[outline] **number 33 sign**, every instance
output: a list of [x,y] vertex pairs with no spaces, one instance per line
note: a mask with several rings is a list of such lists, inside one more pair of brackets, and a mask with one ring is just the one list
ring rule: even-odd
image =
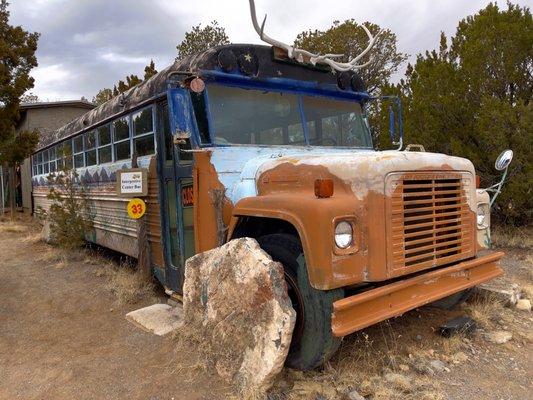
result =
[[145,213],[146,209],[146,205],[144,201],[141,199],[137,198],[133,198],[128,202],[127,207],[128,216],[134,219],[138,219],[142,217]]

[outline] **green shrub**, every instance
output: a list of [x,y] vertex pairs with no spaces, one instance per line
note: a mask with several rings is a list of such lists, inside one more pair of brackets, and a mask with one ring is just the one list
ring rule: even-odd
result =
[[50,238],[52,242],[62,248],[69,249],[73,249],[83,246],[86,237],[92,229],[92,214],[89,205],[86,186],[79,177],[75,170],[68,170],[64,170],[56,173],[51,173],[48,177],[50,188],[47,198],[52,202],[49,209],[45,211],[41,209],[40,214],[47,220],[50,225]]

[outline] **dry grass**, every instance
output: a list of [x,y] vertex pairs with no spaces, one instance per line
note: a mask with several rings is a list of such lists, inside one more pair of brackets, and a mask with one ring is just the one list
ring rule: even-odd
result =
[[522,297],[524,297],[528,299],[533,300],[533,254],[527,254],[524,261],[526,265],[526,272],[525,276],[518,278],[517,281],[520,287],[522,293]]
[[23,243],[32,244],[36,244],[44,241],[41,231],[31,230],[22,240]]
[[523,227],[501,226],[493,226],[491,229],[491,240],[495,248],[506,247],[510,247],[532,249],[533,247],[533,227]]
[[[70,266],[74,263],[80,262],[83,257],[83,250],[77,252],[69,251],[55,247],[51,246],[45,246],[38,259],[45,264],[53,265],[57,269],[62,269]],[[25,240],[31,241],[32,240],[37,240],[35,235],[30,234]]]
[[6,221],[0,222],[0,233],[22,233],[27,232],[28,228],[27,225],[21,223],[20,221],[16,220],[10,221],[12,220],[8,220]]
[[[145,279],[140,272],[133,267],[132,263],[128,262],[123,262],[119,265],[113,264],[106,261],[104,265],[94,272],[98,276],[104,276],[108,279],[107,288],[112,291],[115,295],[119,304],[135,304],[142,300],[149,298],[155,298],[154,287],[153,283]],[[92,262],[86,258],[86,261]]]
[[487,295],[476,295],[471,301],[466,304],[465,310],[481,327],[490,329],[492,327],[501,319],[505,312],[505,305],[500,300],[493,296]]
[[[426,365],[428,361],[439,357],[435,351],[429,348],[436,343],[427,338],[419,342],[411,340],[413,321],[402,324],[396,324],[389,322],[384,322],[370,328],[365,332],[356,333],[345,340],[336,356],[320,371],[300,372],[286,369],[273,390],[274,395],[281,393],[289,400],[299,400],[321,398],[330,400],[346,398],[346,394],[355,389],[359,394],[372,399],[416,399],[439,400],[443,398],[442,391],[437,379],[428,377],[428,368],[420,368],[419,365]],[[449,340],[432,335],[431,339],[439,341]]]

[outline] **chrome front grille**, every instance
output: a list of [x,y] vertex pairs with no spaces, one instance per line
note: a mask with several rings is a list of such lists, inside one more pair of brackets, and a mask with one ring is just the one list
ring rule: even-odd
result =
[[418,173],[392,174],[387,178],[388,208],[387,228],[389,240],[387,266],[394,274],[407,273],[446,264],[473,256],[475,252],[475,236],[474,215],[469,206],[472,181],[471,174],[442,172],[428,173]]

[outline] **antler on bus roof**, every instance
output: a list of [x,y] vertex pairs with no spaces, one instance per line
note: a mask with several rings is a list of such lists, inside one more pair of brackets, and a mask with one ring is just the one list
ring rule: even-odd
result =
[[332,68],[338,71],[346,71],[354,69],[359,69],[365,67],[370,64],[371,60],[363,64],[357,64],[358,61],[371,50],[375,43],[376,39],[380,32],[378,32],[374,37],[365,25],[361,25],[365,31],[369,39],[369,43],[363,52],[346,63],[334,61],[333,58],[338,58],[343,56],[343,54],[327,54],[323,55],[315,54],[305,50],[296,48],[272,38],[264,33],[264,28],[266,20],[266,15],[260,27],[257,20],[254,0],[249,0],[252,23],[261,40],[276,47],[286,50],[289,58],[294,59],[300,62],[304,62],[304,58],[308,58],[310,63],[314,65],[319,64],[328,65]]

